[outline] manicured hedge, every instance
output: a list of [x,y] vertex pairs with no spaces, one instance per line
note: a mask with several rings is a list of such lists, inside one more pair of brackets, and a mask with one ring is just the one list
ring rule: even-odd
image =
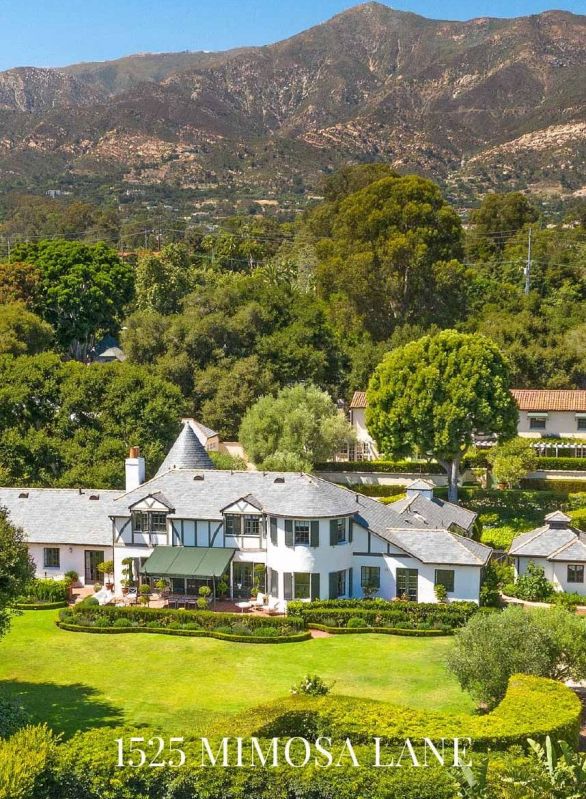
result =
[[136,607],[86,606],[78,605],[62,611],[58,624],[62,629],[79,632],[114,634],[140,632],[199,637],[206,636],[225,640],[252,643],[277,643],[303,641],[311,637],[303,620],[292,616],[271,617],[207,611],[174,610]]
[[67,607],[67,601],[45,602],[18,602],[12,605],[13,609],[24,610],[49,610]]
[[570,493],[577,492],[584,492],[586,485],[586,480],[546,479],[534,478],[530,479],[528,478],[520,481],[521,488],[524,489],[546,492],[551,492],[557,495],[559,501],[560,496],[565,496]]
[[436,637],[454,633],[452,629],[418,629],[383,627],[370,626],[360,627],[335,627],[314,623],[310,623],[308,628],[319,630],[333,634],[368,634],[377,633],[391,635],[396,635],[418,637]]
[[[448,768],[432,765],[427,768],[367,768],[374,761],[372,744],[366,749],[357,746],[357,755],[364,768],[355,768],[346,758],[340,766],[324,769],[311,764],[304,768],[293,768],[285,766],[261,768],[257,761],[256,767],[201,767],[201,742],[187,740],[182,746],[186,754],[186,764],[180,768],[119,768],[116,763],[115,739],[121,737],[128,741],[130,735],[148,739],[160,735],[160,731],[148,728],[130,729],[109,728],[82,733],[59,747],[57,759],[52,771],[57,788],[54,794],[39,793],[33,799],[125,799],[273,799],[426,799],[457,799],[457,786],[455,777]],[[215,752],[219,743],[210,736],[210,745]],[[230,728],[219,735],[232,735]],[[268,743],[260,741],[263,751]]]
[[445,471],[441,465],[435,462],[421,462],[401,460],[402,461],[369,461],[325,462],[319,463],[314,466],[314,471],[319,472],[361,472],[402,473],[433,474],[445,474]]
[[548,734],[554,740],[566,740],[573,746],[577,745],[580,727],[581,703],[573,691],[561,683],[548,679],[524,675],[514,675],[510,680],[506,696],[498,707],[491,713],[481,716],[420,711],[379,701],[329,695],[322,697],[293,696],[243,714],[234,723],[231,735],[257,735],[261,737],[311,735],[316,732],[337,739],[349,738],[354,741],[367,744],[375,734],[391,744],[401,745],[406,738],[417,740],[427,737],[433,740],[444,738],[472,738],[475,752],[488,749],[501,750],[517,744],[526,746],[527,738],[543,741]]
[[152,628],[144,626],[138,627],[131,626],[123,627],[107,627],[85,626],[71,624],[58,620],[57,625],[62,629],[69,631],[96,634],[115,634],[138,633],[172,635],[183,637],[207,637],[234,642],[247,643],[293,643],[311,639],[311,633],[307,630],[295,633],[279,635],[272,637],[249,635],[240,635],[224,633],[212,630],[166,629],[164,627]]
[[536,464],[536,470],[571,471],[582,471],[586,472],[586,458],[574,457],[560,457],[538,456]]
[[356,483],[348,486],[349,489],[367,496],[374,497],[396,498],[397,496],[405,493],[406,485],[392,485],[366,484]]
[[[464,626],[471,616],[480,610],[473,602],[455,602],[447,604],[431,603],[413,603],[398,601],[354,599],[347,600],[317,600],[309,603],[289,602],[288,613],[301,617],[308,626],[322,625],[327,628],[347,628],[350,620],[357,618],[363,620],[372,633],[380,628],[393,630],[394,634],[417,630],[450,632],[455,629]],[[360,630],[360,628],[350,627],[349,632]]]

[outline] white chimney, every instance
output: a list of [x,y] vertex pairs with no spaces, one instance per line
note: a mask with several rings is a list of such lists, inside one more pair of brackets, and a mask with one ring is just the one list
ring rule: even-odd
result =
[[145,459],[140,456],[140,451],[139,447],[130,447],[129,456],[125,462],[125,488],[126,492],[131,491],[141,485],[145,480]]

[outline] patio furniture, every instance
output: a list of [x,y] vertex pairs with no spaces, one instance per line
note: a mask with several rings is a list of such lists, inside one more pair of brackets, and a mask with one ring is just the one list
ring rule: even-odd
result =
[[264,610],[265,604],[265,595],[261,593],[258,593],[256,599],[252,602],[252,606],[253,610]]
[[278,598],[274,597],[269,597],[267,611],[269,615],[276,615],[280,613],[279,609],[280,605]]
[[242,614],[243,613],[252,608],[252,603],[250,602],[245,601],[241,602],[236,602],[236,607],[240,608]]

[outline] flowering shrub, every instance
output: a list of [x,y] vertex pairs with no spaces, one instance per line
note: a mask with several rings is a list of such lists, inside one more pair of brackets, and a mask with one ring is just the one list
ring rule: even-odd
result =
[[327,684],[319,675],[312,675],[308,674],[298,683],[291,688],[291,695],[323,696],[329,693],[332,686]]

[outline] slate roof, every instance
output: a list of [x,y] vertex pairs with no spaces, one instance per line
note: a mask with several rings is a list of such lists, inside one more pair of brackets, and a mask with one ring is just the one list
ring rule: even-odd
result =
[[[586,561],[586,535],[568,526],[553,526],[549,524],[522,534],[514,539],[509,550],[510,555],[525,557],[539,557],[557,561]],[[569,521],[569,518],[560,512],[555,512],[546,517],[550,522],[560,523],[564,520]]]
[[352,399],[350,403],[350,409],[362,408],[366,408],[367,406],[366,392],[362,391],[355,391],[353,395]]
[[526,389],[512,389],[511,391],[521,411],[555,411],[586,412],[586,390],[548,390]]
[[454,524],[466,531],[470,531],[476,519],[477,514],[456,504],[445,501],[435,497],[429,499],[419,493],[414,496],[401,499],[387,506],[400,514],[403,519],[416,526],[422,526],[430,528],[443,528],[448,529]]
[[[49,544],[78,544],[108,546],[112,546],[112,525],[109,516],[113,511],[113,501],[122,495],[121,491],[84,489],[83,494],[76,489],[16,488],[0,488],[0,505],[8,510],[11,522],[23,528],[30,543]],[[89,499],[92,495],[100,499]]]
[[204,425],[198,421],[192,418],[181,420],[185,423],[188,423],[192,428],[204,446],[208,439],[218,436],[218,433],[210,428]]
[[482,566],[486,564],[492,552],[491,548],[467,538],[457,535],[446,530],[414,529],[405,528],[396,530],[389,530],[384,537],[390,542],[404,550],[422,562],[450,565],[463,565]]
[[142,498],[159,491],[164,494],[175,509],[174,517],[214,520],[222,520],[221,509],[227,507],[243,497],[252,495],[266,513],[295,518],[309,518],[350,515],[356,512],[357,505],[354,493],[312,475],[300,473],[262,472],[234,472],[212,469],[204,471],[184,469],[172,469],[164,473],[158,473],[154,478],[116,500],[116,516],[128,516],[128,508]]
[[170,470],[187,470],[191,469],[206,470],[210,470],[214,469],[214,465],[191,425],[188,419],[184,424],[183,428],[156,474],[157,477]]

